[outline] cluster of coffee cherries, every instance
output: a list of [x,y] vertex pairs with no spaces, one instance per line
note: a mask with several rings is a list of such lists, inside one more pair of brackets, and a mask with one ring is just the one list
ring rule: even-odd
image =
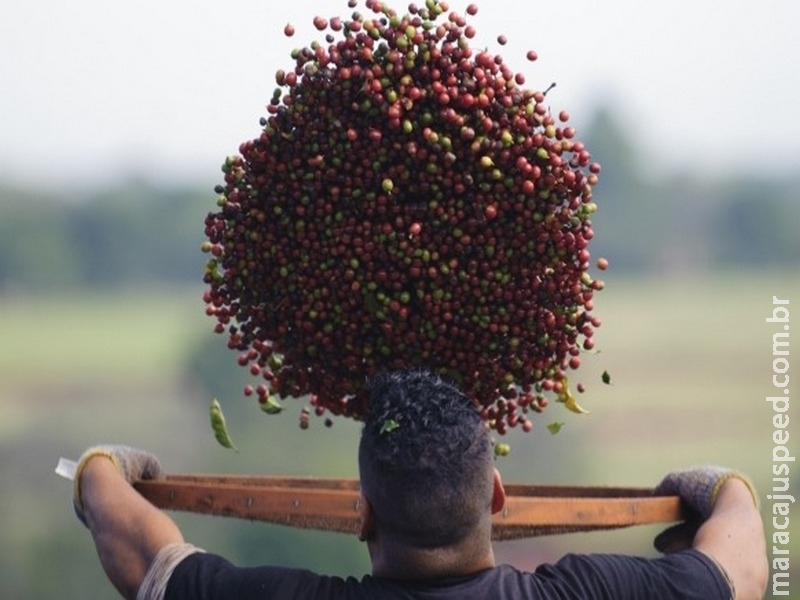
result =
[[546,105],[547,90],[529,90],[499,55],[469,46],[476,30],[467,21],[478,10],[471,4],[462,16],[435,0],[397,14],[384,2],[366,0],[364,14],[354,10],[350,19],[316,17],[313,22],[325,39],[293,51],[291,68],[276,72],[276,87],[258,136],[241,144],[238,154],[225,159],[216,210],[207,215],[203,250],[209,254],[204,276],[206,312],[259,383],[245,388],[269,411],[279,411],[277,398],[310,397],[300,417],[307,427],[309,413],[359,418],[366,408],[364,379],[380,370],[427,368],[452,380],[475,401],[489,425],[500,434],[515,426],[530,431],[532,412],[541,412],[550,399],[567,398],[567,373],[580,367],[582,353],[591,349],[599,321],[592,313],[595,294],[603,285],[590,275],[591,214],[597,209],[591,194],[600,169],[576,135],[565,110],[554,116]]

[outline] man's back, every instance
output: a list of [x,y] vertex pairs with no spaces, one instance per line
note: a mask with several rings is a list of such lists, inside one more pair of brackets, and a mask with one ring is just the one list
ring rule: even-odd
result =
[[710,600],[731,598],[731,589],[723,574],[711,559],[697,551],[689,550],[654,560],[615,555],[568,555],[554,565],[545,565],[532,574],[507,565],[500,565],[470,576],[443,579],[427,583],[405,582],[367,576],[361,579],[324,576],[309,571],[276,567],[237,568],[219,556],[201,553],[194,554],[180,563],[170,579],[165,600],[228,598],[240,600],[263,600],[269,598],[284,598],[316,600],[354,600],[358,599],[417,600],[511,599],[516,600],[566,599],[661,600],[668,598]]

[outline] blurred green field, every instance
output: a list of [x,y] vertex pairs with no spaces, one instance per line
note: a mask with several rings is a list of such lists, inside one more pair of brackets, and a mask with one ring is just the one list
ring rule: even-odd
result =
[[[89,590],[98,600],[117,597],[101,571],[88,536],[72,515],[69,484],[52,474],[58,456],[76,457],[88,444],[110,441],[138,445],[156,452],[169,471],[259,473],[355,477],[356,424],[340,420],[329,430],[315,420],[307,433],[295,427],[299,401],[278,417],[264,417],[240,392],[236,378],[246,379],[204,316],[199,287],[37,297],[0,296],[0,458],[4,479],[0,501],[0,526],[7,541],[0,553],[0,598],[80,598]],[[509,435],[513,453],[498,463],[506,481],[652,486],[671,468],[716,462],[749,472],[765,496],[771,485],[771,407],[763,399],[772,393],[772,326],[766,323],[773,295],[792,300],[800,298],[800,280],[796,273],[752,271],[641,279],[607,278],[608,288],[597,297],[597,311],[604,323],[595,336],[599,353],[585,357],[583,369],[572,379],[585,382],[588,391],[579,399],[591,414],[576,416],[555,405],[548,409],[533,435]],[[357,541],[342,535],[295,531],[273,526],[190,515],[175,515],[189,539],[211,550],[219,550],[245,565],[272,561],[355,575],[369,567],[365,551]],[[562,536],[498,544],[498,558],[527,568],[571,550],[629,552],[652,556],[651,541],[657,526],[622,531]],[[212,360],[194,366],[226,383],[220,397],[240,454],[224,450],[213,440],[206,413],[211,392],[191,377],[191,363],[207,345],[223,348]],[[553,437],[543,426],[554,420],[567,424]],[[612,376],[612,385],[602,384],[600,375],[606,369]]]
[[14,342],[0,347],[0,374],[6,387],[34,389],[40,386],[43,380],[56,378],[71,382],[94,381],[101,379],[116,380],[123,383],[143,377],[172,378],[189,342],[202,334],[203,321],[201,291],[185,289],[132,290],[86,294],[67,292],[54,296],[38,297],[0,297],[4,310],[2,321],[4,338]]

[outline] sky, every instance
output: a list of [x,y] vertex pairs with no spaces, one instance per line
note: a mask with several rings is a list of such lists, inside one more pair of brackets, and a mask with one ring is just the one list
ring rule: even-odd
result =
[[[347,0],[295,0],[276,3],[264,0],[107,2],[103,0],[6,2],[0,24],[0,180],[54,187],[107,181],[132,176],[213,186],[220,179],[220,166],[226,155],[235,154],[241,142],[259,135],[259,121],[275,86],[274,71],[291,65],[290,50],[322,37],[311,25],[314,15],[349,17]],[[742,1],[680,0],[647,4],[633,0],[574,0],[570,1],[476,0],[479,12],[471,21],[479,32],[473,44],[501,54],[508,65],[526,75],[526,87],[541,88],[557,83],[548,95],[553,111],[568,110],[579,132],[602,102],[612,107],[629,136],[655,170],[692,168],[721,174],[741,169],[788,173],[800,165],[800,44],[797,40],[800,4],[789,0]],[[524,57],[528,49],[536,50],[540,58],[532,64]],[[463,13],[468,2],[451,0],[450,7]],[[282,34],[287,22],[298,31],[291,39]],[[408,2],[394,2],[393,7],[404,12]],[[501,33],[509,42],[502,47],[496,39]]]

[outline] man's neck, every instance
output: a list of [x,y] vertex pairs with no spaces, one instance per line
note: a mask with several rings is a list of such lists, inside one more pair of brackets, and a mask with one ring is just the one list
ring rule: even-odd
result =
[[373,569],[373,576],[397,580],[412,581],[421,581],[468,576],[495,566],[495,560],[490,539],[480,536],[452,546],[433,548],[413,548],[378,538],[370,542],[369,546]]

